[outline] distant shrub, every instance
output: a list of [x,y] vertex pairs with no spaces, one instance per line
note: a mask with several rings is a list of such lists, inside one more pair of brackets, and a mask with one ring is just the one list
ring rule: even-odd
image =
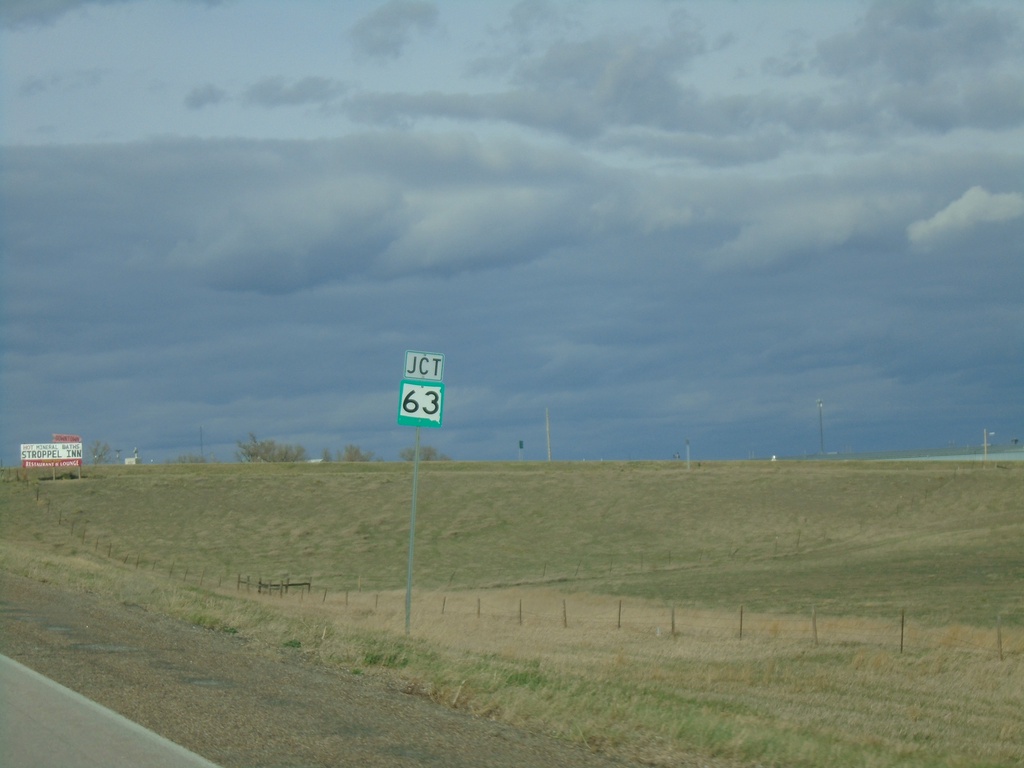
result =
[[194,464],[207,463],[209,461],[205,456],[192,453],[189,453],[180,455],[168,463],[187,464]]
[[[451,461],[450,457],[441,453],[435,448],[431,446],[420,446],[420,461]],[[414,461],[415,457],[415,447],[409,447],[402,450],[399,455],[402,460],[407,461]]]
[[247,463],[270,462],[301,462],[307,460],[306,449],[300,445],[277,444],[273,439],[259,440],[254,434],[250,433],[248,442],[238,441],[236,455],[239,461]]
[[374,451],[363,451],[359,446],[352,444],[345,445],[344,451],[339,456],[339,461],[356,462],[365,462],[372,461],[375,456]]

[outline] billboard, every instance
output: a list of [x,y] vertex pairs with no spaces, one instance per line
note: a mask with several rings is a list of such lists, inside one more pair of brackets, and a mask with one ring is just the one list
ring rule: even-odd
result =
[[46,444],[21,444],[21,464],[22,468],[39,467],[55,467],[82,466],[83,451],[81,442],[55,442]]

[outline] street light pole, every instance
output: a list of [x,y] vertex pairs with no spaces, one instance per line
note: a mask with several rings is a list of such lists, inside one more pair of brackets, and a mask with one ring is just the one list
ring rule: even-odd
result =
[[819,426],[820,448],[820,452],[823,456],[824,452],[823,427],[823,402],[820,398],[816,400],[819,412]]

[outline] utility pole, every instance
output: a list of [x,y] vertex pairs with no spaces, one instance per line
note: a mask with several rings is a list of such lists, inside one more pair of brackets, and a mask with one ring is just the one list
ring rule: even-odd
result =
[[549,410],[547,407],[545,410],[546,427],[547,449],[547,459],[549,462],[552,460],[551,445],[551,438],[550,425]]
[[823,402],[820,398],[817,399],[817,403],[819,414],[819,425],[820,447],[820,453],[824,455],[823,422]]

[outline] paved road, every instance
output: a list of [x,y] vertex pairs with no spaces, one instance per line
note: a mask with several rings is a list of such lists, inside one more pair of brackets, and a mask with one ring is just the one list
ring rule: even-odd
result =
[[[0,652],[224,768],[606,768],[623,768],[629,764],[587,749],[438,706],[407,680],[386,675],[356,674],[307,659],[298,648],[266,648],[244,637],[202,629],[86,592],[68,591],[0,571]],[[64,768],[74,762],[12,764],[0,751],[0,768],[31,768],[42,765]],[[62,749],[60,730],[53,729],[53,749]],[[149,760],[129,761],[138,766],[159,765]]]
[[152,768],[218,768],[213,763],[33,671],[8,657],[0,655],[0,764],[5,768]]

